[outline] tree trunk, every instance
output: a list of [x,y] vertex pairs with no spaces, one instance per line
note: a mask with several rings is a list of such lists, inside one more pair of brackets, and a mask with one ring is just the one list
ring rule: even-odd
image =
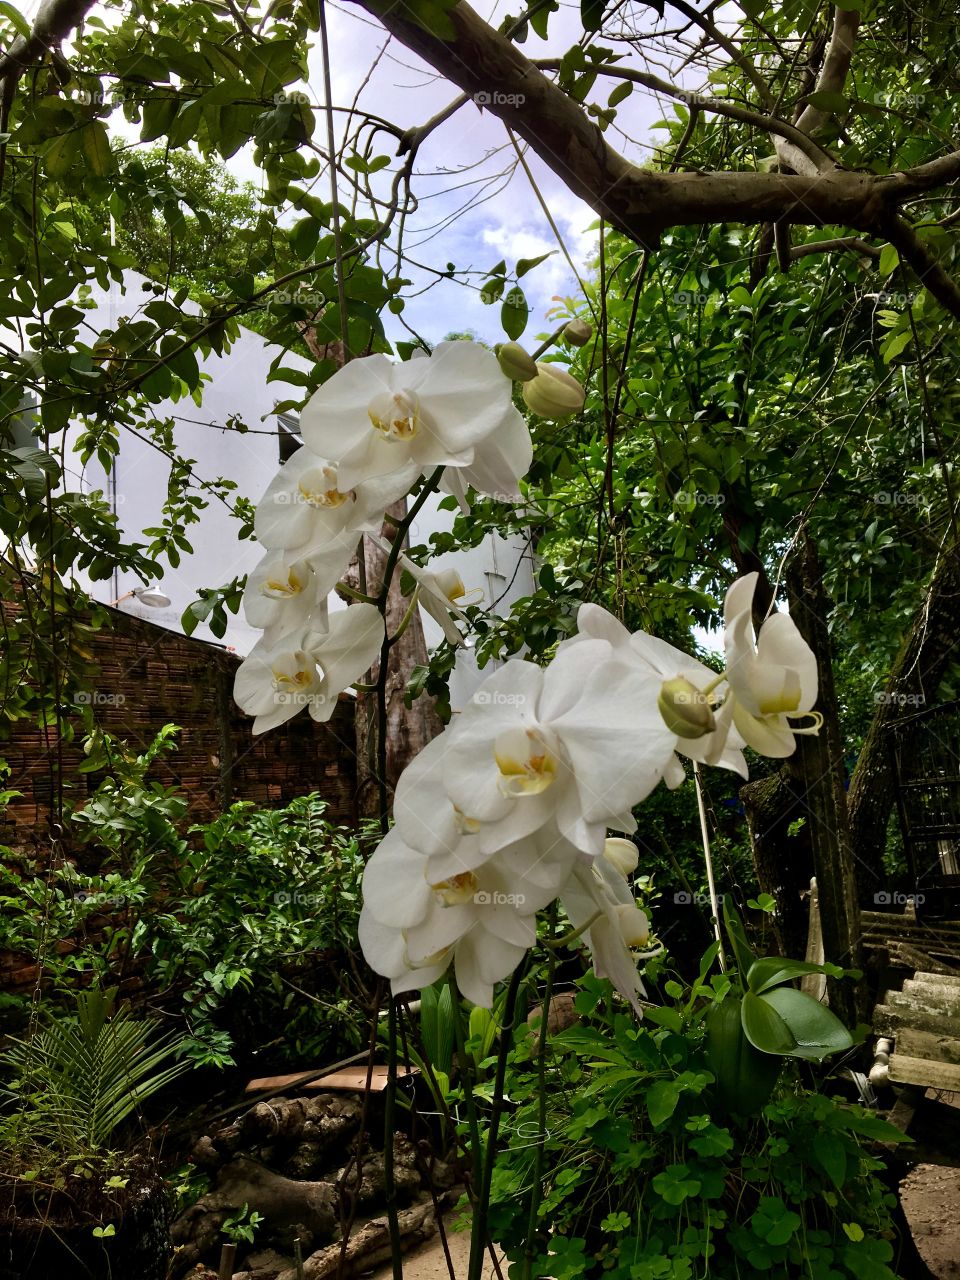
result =
[[[842,738],[837,710],[828,622],[829,604],[823,587],[821,567],[816,547],[808,532],[804,531],[798,553],[788,567],[787,584],[792,618],[816,657],[819,682],[818,706],[824,719],[819,735],[799,735],[795,757],[801,775],[807,828],[818,892],[825,959],[849,967],[859,967],[862,954],[856,870],[844,782]],[[829,1005],[848,1026],[855,1026],[860,1012],[856,989],[848,981],[828,981]]]
[[[428,656],[419,610],[415,612],[400,640],[391,648],[386,690],[387,710],[387,786],[391,797],[402,770],[443,728],[432,697],[424,693],[408,708],[404,701],[404,692],[415,666],[427,664]],[[379,816],[379,791],[376,760],[377,703],[375,694],[359,693],[356,715],[358,768],[358,817]],[[381,589],[387,556],[370,538],[364,538],[366,592],[375,596]],[[410,602],[400,594],[400,573],[395,572],[388,596],[386,616],[387,635],[393,635],[397,630]],[[402,499],[388,508],[387,514],[399,522],[406,515],[406,500]],[[354,564],[346,578],[350,585],[357,586],[358,574]],[[385,521],[380,534],[388,541],[394,530],[390,523]],[[379,670],[375,666],[370,679],[376,681]]]
[[773,925],[781,955],[802,958],[806,947],[808,920],[802,897],[813,873],[813,860],[808,823],[791,833],[791,824],[804,815],[804,798],[795,761],[791,758],[778,772],[746,784],[740,790],[752,846],[754,865],[760,890],[774,898],[777,904]]
[[848,804],[854,853],[859,867],[861,895],[869,904],[881,886],[882,858],[895,791],[895,782],[888,743],[888,726],[903,717],[905,709],[932,706],[943,674],[955,656],[960,617],[960,551],[955,547],[941,553],[922,601],[895,660],[884,692],[878,695],[877,710],[865,739],[850,787]]

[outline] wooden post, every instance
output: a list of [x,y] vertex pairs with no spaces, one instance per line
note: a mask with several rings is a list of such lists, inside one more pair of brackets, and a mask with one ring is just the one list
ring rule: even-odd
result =
[[233,1273],[237,1250],[237,1243],[225,1243],[222,1247],[218,1270],[218,1280],[232,1280]]

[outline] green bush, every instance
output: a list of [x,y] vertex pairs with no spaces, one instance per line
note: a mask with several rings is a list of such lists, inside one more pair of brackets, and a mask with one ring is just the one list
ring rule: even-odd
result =
[[612,1280],[691,1280],[695,1277],[836,1280],[894,1280],[890,1195],[877,1175],[883,1164],[870,1151],[870,1143],[898,1139],[898,1131],[862,1108],[802,1086],[797,1062],[785,1060],[776,1093],[752,1115],[730,1113],[709,1067],[706,1015],[730,989],[728,976],[718,974],[707,984],[665,983],[671,1003],[650,1010],[642,1024],[611,1002],[611,986],[590,975],[580,981],[576,1004],[581,1022],[548,1040],[548,1052],[541,1068],[537,1040],[524,1029],[514,1040],[505,1086],[511,1104],[504,1147],[495,1164],[490,1223],[492,1237],[504,1246],[516,1277],[608,1277]]
[[[82,843],[77,860],[44,867],[6,852],[0,865],[0,948],[41,959],[43,988],[56,1007],[69,1008],[76,990],[94,980],[109,987],[138,972],[167,1013],[179,1016],[187,1033],[181,1052],[197,1065],[225,1066],[263,1050],[278,1060],[331,1059],[355,1051],[364,1041],[369,1021],[367,979],[356,941],[364,836],[329,822],[324,801],[316,794],[299,798],[284,808],[262,810],[240,801],[213,821],[184,829],[185,800],[147,777],[158,754],[175,749],[175,727],[167,725],[147,751],[135,756],[116,740],[100,733],[88,742],[86,767],[107,773],[87,803],[73,814],[73,826]],[[0,1014],[5,1030],[19,1032],[29,1007],[26,1000],[9,1002]]]

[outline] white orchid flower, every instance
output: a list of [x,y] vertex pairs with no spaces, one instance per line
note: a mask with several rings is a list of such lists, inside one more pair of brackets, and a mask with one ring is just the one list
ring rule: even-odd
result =
[[408,847],[395,827],[382,841],[364,871],[359,938],[367,962],[377,972],[390,979],[394,994],[431,985],[453,963],[459,990],[474,1003],[491,1008],[495,983],[507,978],[536,939],[535,913],[555,899],[577,856],[576,851],[559,839],[565,850],[565,859],[544,856],[548,837],[528,840],[504,850],[478,867],[469,866],[470,850],[458,861],[455,850],[445,873],[441,874],[428,857]]
[[320,455],[339,458],[338,487],[349,489],[373,478],[392,474],[410,465],[427,476],[438,466],[470,466],[475,460],[475,447],[500,426],[511,403],[511,385],[501,371],[494,354],[473,341],[441,342],[430,356],[397,364],[380,354],[349,361],[320,387],[301,412],[300,427],[305,443]]
[[263,630],[266,643],[273,648],[284,636],[309,630],[324,631],[328,624],[327,595],[319,593],[317,577],[308,561],[289,561],[273,552],[268,552],[249,575],[243,596],[244,614],[250,626]]
[[418,589],[418,603],[440,626],[448,642],[455,646],[462,646],[464,642],[462,633],[456,624],[457,619],[469,625],[469,619],[463,607],[476,592],[468,592],[458,571],[452,568],[429,570],[417,565],[402,552],[399,557],[399,562],[415,581]]
[[[822,715],[813,711],[818,692],[818,675],[815,655],[800,634],[793,620],[785,613],[773,614],[763,622],[755,641],[752,614],[752,601],[759,574],[752,573],[737,580],[727,592],[724,608],[725,631],[724,638],[727,678],[731,691],[733,723],[748,745],[762,755],[779,759],[791,755],[796,747],[795,734],[817,734],[822,723]],[[806,724],[791,724],[792,720],[807,720]]]
[[329,629],[324,632],[309,632],[299,637],[288,637],[275,646],[261,640],[237,670],[234,689],[235,700],[245,713],[254,717],[253,734],[258,734],[284,723],[306,706],[314,720],[325,723],[333,715],[339,694],[356,681],[378,658],[384,637],[384,626],[380,613],[373,605],[361,603],[335,613],[329,618]]
[[519,502],[522,498],[518,484],[530,468],[533,454],[532,442],[526,422],[515,406],[509,404],[500,422],[493,431],[475,446],[473,462],[467,466],[445,469],[440,482],[441,488],[456,497],[463,512],[467,513],[470,509],[466,496],[468,488],[473,488],[477,493],[492,497],[502,502]]
[[582,937],[590,950],[596,975],[608,978],[619,992],[632,1004],[638,1015],[643,1015],[639,998],[645,994],[636,961],[660,953],[661,948],[635,953],[634,949],[645,947],[649,939],[649,923],[645,914],[637,905],[626,878],[636,867],[636,860],[628,855],[624,846],[633,842],[608,840],[602,856],[588,866],[576,865],[568,882],[561,891],[561,901],[572,924],[583,931]]
[[[659,638],[640,631],[631,634],[611,613],[597,605],[584,604],[578,612],[578,634],[558,646],[560,650],[583,643],[588,639],[604,639],[613,647],[620,661],[635,663],[659,676],[658,697],[664,681],[683,677],[700,692],[719,686],[706,698],[717,704],[712,711],[714,729],[697,738],[675,737],[674,750],[697,762],[731,769],[746,778],[749,773],[743,755],[744,740],[732,726],[733,706],[729,698],[721,703],[723,682],[718,686],[717,674],[704,664]],[[685,776],[682,765],[674,759],[664,772],[667,786],[676,786],[683,782]]]
[[406,494],[417,475],[416,467],[401,467],[394,473],[350,488],[343,483],[338,466],[323,459],[305,447],[294,453],[275,475],[257,507],[254,525],[255,536],[266,550],[282,554],[287,561],[308,561],[314,573],[317,596],[328,594],[351,561],[362,533],[380,530],[386,507]]
[[600,854],[607,827],[631,832],[637,827],[629,811],[655,787],[671,759],[675,741],[656,709],[660,678],[638,664],[619,661],[607,641],[593,639],[563,651],[544,669],[514,658],[483,682],[454,724],[415,758],[399,780],[395,801],[395,821],[407,842],[431,855],[452,849],[462,835],[473,833],[480,856],[488,856],[554,822],[564,838],[590,857]]

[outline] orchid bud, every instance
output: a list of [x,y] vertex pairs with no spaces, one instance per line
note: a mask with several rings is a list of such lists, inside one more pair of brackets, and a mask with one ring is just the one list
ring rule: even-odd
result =
[[645,913],[635,905],[625,904],[619,904],[614,909],[621,936],[625,944],[629,947],[645,946],[649,939],[649,922]]
[[664,721],[671,732],[684,739],[698,739],[714,731],[716,723],[707,697],[686,677],[678,676],[663,682],[658,700],[658,707]]
[[572,346],[581,347],[587,344],[593,336],[593,328],[587,321],[577,318],[567,324],[563,331],[563,339]]
[[583,387],[570,374],[554,365],[537,362],[537,377],[523,384],[522,393],[526,404],[538,416],[549,420],[560,421],[578,412],[583,406],[585,395]]
[[615,837],[606,839],[604,845],[603,856],[625,879],[637,870],[639,859],[638,849],[632,840]]
[[438,570],[434,575],[434,580],[440,592],[451,602],[458,600],[466,594],[466,589],[460,574],[454,569]]
[[497,358],[501,369],[506,376],[513,381],[527,382],[537,377],[538,367],[536,363],[523,347],[518,342],[509,342],[500,346],[497,351]]

